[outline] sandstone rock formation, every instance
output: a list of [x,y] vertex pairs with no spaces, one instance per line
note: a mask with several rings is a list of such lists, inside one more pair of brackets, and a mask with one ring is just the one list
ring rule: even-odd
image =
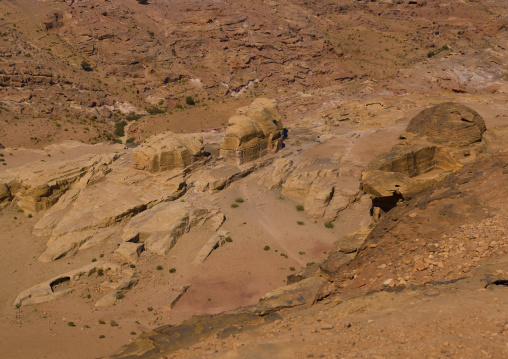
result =
[[5,206],[9,204],[12,198],[12,195],[7,184],[3,183],[0,183],[0,208]]
[[[34,286],[24,291],[17,296],[14,302],[14,306],[19,307],[26,304],[34,304],[49,301],[57,298],[73,291],[72,285],[84,275],[89,276],[96,274],[100,269],[101,273],[116,272],[120,271],[120,266],[110,263],[98,263],[92,263],[81,268],[56,276],[49,280]],[[71,284],[65,288],[57,290],[57,287],[63,284]]]
[[239,165],[259,158],[269,153],[274,153],[281,149],[282,143],[283,131],[279,113],[275,101],[260,98],[253,101],[251,105],[238,109],[237,114],[229,119],[226,133],[220,148],[220,156],[225,158]]
[[171,296],[167,299],[167,303],[163,306],[167,309],[170,310],[175,306],[178,301],[185,293],[190,287],[190,285],[185,285],[180,287],[172,288]]
[[312,217],[317,219],[319,218],[334,219],[338,212],[348,207],[354,197],[359,191],[350,191],[346,188],[341,188],[339,177],[337,171],[328,169],[314,170],[305,167],[300,170],[294,171],[287,179],[282,188],[282,194],[303,205],[306,212]]
[[138,261],[139,256],[144,248],[144,243],[123,242],[114,252],[115,257],[118,257],[126,260],[134,264]]
[[87,248],[104,242],[117,231],[117,228],[105,228],[107,229],[87,230],[80,232],[71,232],[58,237],[52,237],[47,243],[48,248],[39,256],[38,260],[45,263],[57,260],[67,256],[71,256],[77,253],[78,250]]
[[34,213],[51,207],[74,184],[83,177],[89,179],[104,171],[112,163],[118,159],[119,154],[111,154],[101,155],[87,154],[71,160],[40,162],[33,162],[23,166],[7,171],[0,175],[0,201],[6,201],[13,198],[17,199],[17,206],[28,213]]
[[362,190],[371,195],[374,202],[374,206],[386,211],[393,207],[400,200],[406,200],[414,197],[428,188],[436,184],[461,167],[460,163],[452,158],[444,149],[433,146],[398,146],[390,152],[379,157],[369,165],[369,169],[362,174]]
[[167,254],[181,236],[186,233],[192,228],[203,224],[209,220],[214,224],[214,229],[218,230],[224,220],[224,215],[217,210],[213,210],[197,207],[187,202],[167,202],[158,205],[132,218],[125,228],[122,237],[124,241],[135,242],[143,242],[146,249],[161,255]]
[[66,255],[75,254],[81,246],[92,246],[107,238],[112,233],[105,237],[106,230],[98,231],[126,221],[135,215],[160,202],[174,200],[184,194],[186,190],[185,186],[180,176],[162,174],[156,177],[147,172],[142,172],[129,168],[131,162],[122,160],[108,168],[106,175],[102,174],[99,178],[83,178],[59,199],[57,203],[35,224],[33,233],[40,236],[49,235],[48,248],[39,259],[43,261],[54,260]]
[[201,192],[215,193],[227,187],[232,183],[242,178],[247,176],[270,163],[272,159],[268,158],[267,159],[245,164],[240,166],[222,163],[216,163],[212,166],[204,169],[192,175],[189,179],[189,183],[192,183],[192,189]]
[[167,132],[150,138],[134,150],[133,164],[134,168],[155,172],[164,171],[175,169],[184,169],[200,159],[204,155],[203,140],[201,136],[197,134],[175,134],[171,132]]
[[[371,195],[375,207],[385,212],[392,208],[399,202],[412,198],[440,182],[455,171],[462,167],[464,163],[475,157],[477,152],[482,150],[480,143],[482,136],[486,129],[485,123],[482,117],[470,108],[457,103],[447,102],[422,111],[409,122],[404,140],[389,152],[380,156],[369,164],[369,169],[363,172],[361,186],[362,190]],[[375,212],[376,218],[380,212]]]
[[101,298],[95,303],[95,307],[108,307],[114,305],[118,299],[124,296],[127,291],[128,291],[138,283],[139,279],[133,271],[129,269],[125,269],[123,272],[123,277],[118,281],[107,280],[100,284],[100,292],[106,292],[107,294]]
[[425,136],[427,141],[446,147],[462,147],[467,146],[482,140],[482,135],[486,130],[486,126],[482,117],[475,111],[470,108],[459,103],[451,102],[446,102],[424,110],[412,119],[407,128],[407,132],[420,136]]
[[[506,196],[508,195],[507,164],[508,157],[505,153],[482,158],[465,166],[434,187],[430,188],[421,195],[391,210],[375,227],[360,248],[355,259],[339,268],[330,279],[333,283],[333,291],[341,291],[342,293],[363,292],[380,289],[391,279],[394,285],[409,285],[426,283],[432,281],[446,282],[465,276],[469,276],[473,269],[488,261],[494,256],[501,255],[506,266]],[[367,280],[368,276],[373,274],[372,280]],[[357,273],[354,279],[351,273]]]
[[196,256],[193,262],[195,264],[200,264],[204,262],[206,258],[210,255],[212,251],[226,243],[226,237],[228,234],[228,232],[224,230],[219,230],[210,237],[210,238],[200,250]]

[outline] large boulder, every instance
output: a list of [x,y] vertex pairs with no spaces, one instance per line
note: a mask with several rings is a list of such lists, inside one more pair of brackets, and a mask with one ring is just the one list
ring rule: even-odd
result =
[[228,159],[238,165],[257,159],[269,153],[275,153],[282,147],[283,131],[277,106],[275,100],[264,99],[260,98],[253,101],[251,105],[237,109],[237,114],[229,119],[226,134],[220,147],[220,156]]
[[138,169],[156,172],[178,169],[183,169],[197,162],[204,154],[203,140],[201,136],[196,134],[175,134],[171,132],[167,132],[149,138],[146,142],[134,150],[133,159],[133,166]]
[[415,134],[418,136],[425,136],[428,141],[437,144],[448,147],[460,147],[467,146],[482,140],[482,135],[486,130],[486,126],[482,117],[475,111],[468,107],[458,103],[450,102],[446,102],[429,108],[422,111],[411,120],[407,128],[407,132]]
[[386,212],[392,208],[399,202],[413,198],[429,188],[434,186],[459,169],[466,163],[476,157],[476,153],[483,151],[485,146],[481,143],[486,127],[483,118],[475,111],[463,105],[451,102],[446,102],[422,111],[411,120],[407,128],[407,134],[402,142],[392,148],[390,152],[381,155],[369,164],[368,169],[362,173],[361,189],[369,194],[373,201],[375,217],[382,211]]

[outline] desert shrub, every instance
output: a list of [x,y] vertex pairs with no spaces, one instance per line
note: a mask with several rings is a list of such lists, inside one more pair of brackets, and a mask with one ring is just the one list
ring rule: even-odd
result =
[[159,108],[156,106],[148,108],[144,109],[151,115],[153,115],[165,113],[165,111],[164,110]]
[[326,228],[332,229],[334,228],[334,224],[331,222],[325,222],[324,225]]
[[263,249],[266,251],[270,250],[270,246],[266,245]]
[[240,197],[239,197],[235,199],[235,202],[238,203],[243,203],[244,201],[244,199]]
[[130,122],[131,121],[135,121],[141,118],[142,116],[138,114],[136,114],[132,112],[128,114],[125,119]]
[[446,51],[450,50],[449,46],[447,45],[445,45],[440,48],[434,51],[431,51],[427,54],[428,58],[435,56],[444,51]]
[[231,237],[230,238],[229,236],[225,238],[225,241],[230,243],[231,242],[233,241]]
[[125,135],[125,133],[124,129],[127,124],[127,122],[126,121],[123,121],[116,123],[115,126],[114,134],[117,136],[121,137]]
[[135,139],[134,137],[131,137],[127,139],[126,142],[127,143],[134,143]]
[[174,267],[173,267],[169,269],[169,273],[175,273],[176,272],[176,268]]
[[83,70],[88,72],[93,70],[89,62],[85,60],[84,59],[81,63],[81,67]]
[[302,221],[297,221],[297,224],[299,225],[303,225],[306,224]]
[[300,212],[304,211],[304,206],[302,205],[296,205],[296,210]]
[[137,0],[138,3],[143,5],[147,5],[148,4],[148,0]]
[[232,203],[234,204],[231,204],[231,208],[236,208],[240,206],[236,203]]
[[187,96],[185,99],[186,104],[191,106],[195,105],[195,102],[192,96]]

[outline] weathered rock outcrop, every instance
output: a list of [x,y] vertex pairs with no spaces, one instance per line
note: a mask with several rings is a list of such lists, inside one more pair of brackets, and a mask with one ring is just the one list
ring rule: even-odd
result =
[[123,242],[114,252],[115,257],[127,260],[131,263],[136,263],[140,255],[144,248],[144,243]]
[[100,288],[101,292],[106,292],[107,294],[96,302],[95,305],[97,307],[108,307],[114,305],[119,298],[123,297],[125,293],[138,283],[139,280],[136,274],[131,269],[127,269],[123,271],[124,277],[118,281],[107,280],[100,284]]
[[373,198],[374,206],[386,211],[393,207],[400,200],[406,200],[414,197],[428,188],[436,184],[461,167],[460,163],[452,158],[444,149],[434,146],[414,146],[397,146],[390,152],[379,157],[369,165],[369,170],[363,172],[361,188]]
[[0,208],[8,204],[12,199],[12,195],[7,184],[3,183],[0,183]]
[[357,188],[353,190],[342,184],[337,169],[326,169],[314,170],[309,167],[304,167],[291,173],[287,178],[282,188],[282,194],[303,205],[306,212],[312,217],[318,219],[332,220],[336,218],[338,213],[348,207],[354,200],[358,192]]
[[17,296],[14,302],[15,307],[27,304],[35,304],[50,301],[73,291],[72,286],[83,276],[90,276],[100,271],[100,273],[117,272],[121,269],[118,265],[110,263],[92,263],[83,267],[55,277],[49,280],[34,286],[24,291]]
[[149,138],[146,142],[134,150],[133,164],[134,168],[155,172],[165,171],[175,169],[183,169],[191,165],[197,161],[204,155],[203,140],[201,136],[196,134],[175,134],[171,132],[167,132]]
[[482,135],[486,130],[486,126],[482,117],[475,111],[468,107],[458,103],[452,102],[447,102],[429,108],[422,111],[411,120],[407,128],[407,132],[420,136],[425,136],[428,141],[437,144],[447,147],[460,147],[467,146],[482,140]]
[[28,213],[34,213],[48,208],[55,204],[58,200],[69,188],[83,177],[90,179],[100,173],[107,172],[108,166],[116,160],[120,156],[117,154],[111,154],[101,155],[87,154],[71,160],[40,162],[33,162],[23,166],[8,170],[4,174],[0,176],[0,201],[3,202],[16,198],[18,207]]
[[[402,285],[422,284],[431,281],[448,281],[469,275],[474,268],[500,254],[506,253],[506,224],[508,185],[508,154],[499,154],[491,157],[482,157],[473,163],[465,166],[434,187],[430,188],[421,195],[393,209],[376,225],[360,248],[355,259],[349,263],[340,267],[331,277],[333,284],[333,291],[339,291],[343,293],[376,290],[387,284]],[[383,276],[376,276],[382,270]]]
[[67,256],[71,256],[77,253],[81,249],[85,249],[97,244],[107,241],[109,237],[115,233],[117,229],[115,228],[106,228],[108,229],[88,230],[80,232],[72,232],[56,238],[51,238],[47,243],[48,248],[39,256],[38,260],[42,262],[50,262]]
[[237,114],[229,119],[228,126],[224,139],[220,147],[220,156],[225,158],[239,165],[257,159],[269,153],[275,153],[281,148],[283,136],[283,131],[277,106],[274,100],[263,99],[261,98],[253,101],[251,105],[237,109]]
[[[386,211],[394,207],[398,202],[412,198],[438,183],[462,167],[464,163],[475,157],[477,152],[483,150],[479,144],[486,129],[484,120],[479,114],[467,107],[457,103],[447,102],[422,111],[410,121],[404,141],[397,145],[390,152],[380,156],[369,164],[369,169],[362,173],[361,189],[372,196],[374,207]],[[375,216],[379,215],[379,210],[375,209]]]
[[167,202],[158,205],[132,218],[125,228],[122,237],[124,241],[135,242],[144,242],[145,248],[158,254],[163,255],[167,254],[181,236],[188,232],[191,228],[199,226],[203,224],[208,220],[212,221],[215,230],[219,229],[224,220],[224,215],[217,210],[213,210],[204,208],[199,208],[187,202]]
[[53,260],[76,253],[81,246],[89,246],[99,243],[106,231],[95,231],[123,222],[152,206],[160,202],[174,200],[185,193],[186,188],[180,176],[169,176],[164,174],[154,175],[129,168],[130,162],[126,161],[121,161],[113,165],[108,173],[90,184],[90,180],[83,178],[71,189],[61,197],[57,203],[44,215],[34,227],[34,235],[49,235],[48,248],[41,257],[41,261]]
[[228,232],[224,230],[220,230],[214,233],[200,250],[196,256],[193,262],[195,264],[202,264],[205,260],[211,253],[214,250],[220,246],[224,245],[226,242],[226,237],[228,234]]

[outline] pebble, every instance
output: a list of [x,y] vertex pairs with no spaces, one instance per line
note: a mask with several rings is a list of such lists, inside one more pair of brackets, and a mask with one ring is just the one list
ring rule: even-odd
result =
[[388,286],[393,282],[393,279],[392,278],[385,280],[383,283],[383,285]]
[[334,325],[330,323],[324,323],[326,324],[322,324],[320,328],[322,330],[330,330],[334,328]]

